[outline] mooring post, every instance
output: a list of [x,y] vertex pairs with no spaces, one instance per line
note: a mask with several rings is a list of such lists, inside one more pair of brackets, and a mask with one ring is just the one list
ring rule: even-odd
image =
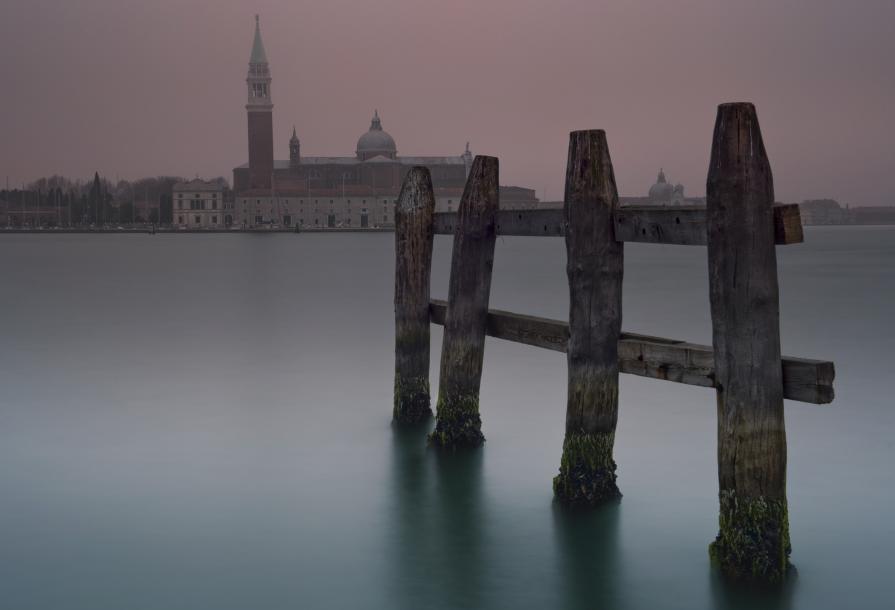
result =
[[395,219],[396,268],[394,305],[395,309],[395,365],[393,418],[396,423],[415,424],[431,417],[429,380],[430,346],[429,300],[430,292],[430,276],[433,242],[433,223],[435,203],[430,173],[427,168],[416,166],[407,173],[399,195]]
[[566,224],[567,271],[570,290],[569,338],[567,351],[568,369],[568,390],[565,437],[559,475],[553,481],[554,493],[561,502],[578,505],[594,505],[606,500],[621,497],[616,482],[613,448],[618,412],[618,343],[621,331],[623,262],[623,243],[615,240],[612,215],[619,204],[613,169],[604,130],[572,131],[570,138],[566,178],[564,213]]
[[707,183],[708,262],[717,394],[720,530],[710,549],[711,559],[730,577],[780,581],[788,570],[790,549],[786,493],[786,443],[784,421],[777,273],[772,208],[774,200],[773,181],[754,106],[749,103],[720,104],[717,113]]
[[499,205],[498,184],[498,159],[494,157],[475,156],[459,207],[457,226],[454,237],[447,309],[445,322],[435,429],[430,436],[431,443],[444,447],[480,446],[483,442],[479,410],[479,393],[482,369],[486,326],[496,234],[496,217]]

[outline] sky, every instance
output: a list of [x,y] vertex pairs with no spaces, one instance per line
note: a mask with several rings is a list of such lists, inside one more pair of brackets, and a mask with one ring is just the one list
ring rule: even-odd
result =
[[85,178],[97,171],[111,179],[163,175],[232,177],[232,168],[246,161],[245,78],[257,12],[273,78],[275,157],[288,158],[288,139],[295,125],[305,155],[352,155],[376,108],[386,130],[396,139],[399,155],[460,154],[468,140],[473,153],[499,156],[502,183],[533,187],[541,199],[561,200],[569,131],[580,129],[606,129],[620,195],[645,195],[660,167],[691,196],[703,195],[716,107],[725,101],[755,102],[780,201],[830,197],[855,205],[895,205],[895,75],[895,3],[891,0],[758,0],[731,2],[720,0],[262,0],[4,0],[0,9],[0,104],[0,178],[15,186],[52,173]]

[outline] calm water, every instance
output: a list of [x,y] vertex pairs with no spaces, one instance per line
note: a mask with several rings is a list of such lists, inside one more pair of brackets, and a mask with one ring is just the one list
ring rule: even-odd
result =
[[[393,354],[393,235],[0,236],[0,608],[14,610],[405,608],[891,608],[895,412],[891,398],[895,228],[809,228],[805,244],[779,249],[784,353],[837,361],[837,401],[828,407],[787,402],[790,513],[797,581],[782,593],[755,595],[724,587],[710,569],[706,550],[717,529],[714,395],[709,390],[624,376],[616,450],[623,502],[589,514],[570,514],[552,505],[551,483],[560,459],[565,402],[565,355],[488,339],[481,401],[487,446],[480,452],[444,457],[426,449],[423,433],[398,433],[390,427]],[[624,329],[710,343],[705,249],[634,245],[627,248]],[[491,307],[562,318],[568,314],[562,240],[501,238],[497,247]],[[446,295],[450,242],[438,237],[432,296]],[[437,374],[440,329],[433,330],[433,374]]]

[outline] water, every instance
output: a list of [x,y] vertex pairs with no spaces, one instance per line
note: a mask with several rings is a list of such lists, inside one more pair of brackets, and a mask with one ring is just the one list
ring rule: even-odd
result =
[[[592,513],[573,514],[552,505],[551,479],[560,461],[565,401],[565,355],[488,339],[481,399],[486,447],[469,455],[443,456],[426,449],[423,432],[401,433],[390,428],[393,354],[393,235],[302,235],[0,236],[0,608],[14,610],[392,608],[886,608],[890,606],[895,412],[890,394],[895,228],[808,228],[806,244],[779,248],[784,353],[837,361],[837,400],[827,407],[787,402],[790,512],[797,580],[782,592],[757,594],[726,587],[710,569],[706,550],[717,526],[714,396],[710,390],[624,376],[616,451],[623,502]],[[628,245],[626,252],[625,330],[710,343],[705,249]],[[560,318],[568,314],[562,240],[500,238],[497,249],[491,307]],[[450,241],[438,237],[433,275],[433,297],[446,296]],[[441,334],[434,328],[433,363],[437,363]]]

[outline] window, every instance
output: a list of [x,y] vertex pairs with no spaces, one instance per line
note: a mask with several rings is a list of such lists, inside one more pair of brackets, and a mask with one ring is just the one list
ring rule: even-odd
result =
[[217,197],[217,193],[213,193],[212,196],[212,198],[216,198]]
[[218,222],[218,217],[216,216],[212,216],[211,220],[212,224],[217,224]]
[[184,222],[184,218],[181,214],[179,217],[178,215],[178,222],[179,224],[183,224]]
[[263,223],[263,219],[262,216],[258,215],[256,215],[255,218],[255,224],[261,224]]
[[196,224],[200,224],[201,222],[201,217],[197,215],[194,218],[195,225]]
[[183,194],[181,193],[179,193],[178,196],[179,199],[182,199],[183,198]]
[[383,222],[388,222],[388,215],[384,215],[383,218]]
[[217,202],[218,201],[214,200],[212,202],[212,210],[217,210]]

